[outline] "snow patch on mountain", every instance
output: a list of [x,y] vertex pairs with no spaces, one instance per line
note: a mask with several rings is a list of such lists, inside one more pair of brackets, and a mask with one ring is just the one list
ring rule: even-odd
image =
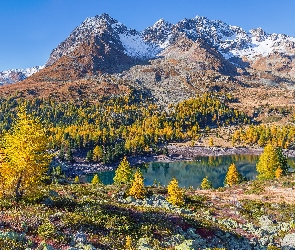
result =
[[0,85],[9,84],[24,80],[28,77],[38,72],[45,67],[43,66],[37,66],[33,67],[24,69],[15,69],[7,70],[0,72]]
[[120,40],[125,50],[127,55],[136,58],[142,59],[146,59],[155,58],[160,51],[160,47],[154,44],[145,42],[142,37],[141,35],[137,34],[132,36],[125,33],[121,34],[119,34]]
[[155,24],[140,32],[133,29],[129,29],[123,24],[112,18],[107,14],[103,14],[98,16],[88,18],[72,32],[68,38],[63,42],[52,52],[47,64],[51,64],[63,55],[67,55],[77,48],[81,43],[89,41],[92,36],[109,37],[104,41],[113,46],[123,46],[125,54],[136,59],[151,59],[156,57],[165,49],[176,42],[180,38],[184,36],[195,41],[200,38],[219,50],[227,60],[233,57],[246,57],[251,61],[257,56],[266,56],[275,51],[286,53],[286,46],[292,47],[295,39],[285,35],[275,34],[268,34],[260,28],[254,29],[248,32],[237,26],[229,25],[219,20],[210,20],[205,17],[197,16],[191,19],[183,19],[176,24],[172,24],[162,19],[158,20]]

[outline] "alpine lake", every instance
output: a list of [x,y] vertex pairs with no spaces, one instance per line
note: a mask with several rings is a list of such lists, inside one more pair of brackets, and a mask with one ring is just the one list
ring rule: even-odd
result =
[[[255,180],[257,175],[256,168],[256,164],[260,157],[256,155],[228,155],[226,156],[209,156],[197,157],[192,161],[160,162],[154,162],[137,165],[132,169],[140,168],[144,178],[144,182],[146,186],[156,184],[167,186],[171,179],[175,177],[178,181],[180,187],[191,187],[196,188],[200,187],[202,179],[207,176],[212,183],[214,188],[223,187],[224,185],[224,180],[230,164],[235,163],[238,170],[247,180]],[[106,185],[113,183],[113,179],[115,175],[115,171],[97,172],[102,183]],[[288,158],[288,165],[291,171],[295,171],[295,158]],[[90,182],[95,174],[89,174],[83,178],[85,182]]]

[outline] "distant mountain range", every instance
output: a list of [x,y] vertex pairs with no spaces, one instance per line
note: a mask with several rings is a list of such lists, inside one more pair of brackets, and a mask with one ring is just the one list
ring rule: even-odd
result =
[[10,84],[21,81],[44,68],[44,66],[37,66],[35,67],[23,69],[13,69],[0,72],[0,85]]
[[[260,28],[254,29],[248,32],[239,27],[229,25],[221,21],[208,19],[200,16],[190,19],[184,19],[176,24],[172,24],[161,19],[152,26],[147,28],[141,32],[128,28],[123,24],[114,19],[107,14],[103,14],[95,17],[88,18],[80,25],[73,30],[66,40],[61,43],[51,53],[45,67],[36,67],[24,70],[12,70],[0,72],[0,85],[8,84],[21,81],[22,90],[26,84],[35,84],[34,94],[38,94],[42,90],[36,84],[46,84],[48,89],[54,83],[79,81],[96,77],[102,81],[110,83],[110,80],[106,81],[106,75],[116,78],[115,82],[122,81],[131,86],[144,89],[152,94],[156,91],[152,83],[156,82],[169,84],[181,81],[187,86],[175,86],[175,91],[190,92],[194,89],[200,89],[201,85],[209,81],[222,82],[226,81],[237,82],[246,84],[250,81],[269,84],[286,83],[292,85],[295,81],[295,38],[281,34],[268,34]],[[160,95],[155,92],[156,98],[161,99]]]

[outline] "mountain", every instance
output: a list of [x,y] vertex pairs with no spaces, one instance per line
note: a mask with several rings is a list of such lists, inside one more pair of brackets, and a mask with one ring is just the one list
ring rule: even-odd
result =
[[23,69],[16,69],[8,70],[0,72],[0,85],[10,84],[21,81],[32,75],[37,72],[44,68],[44,66],[35,66],[35,67]]
[[[105,94],[109,96],[121,91],[121,86],[125,85],[124,90],[129,91],[134,88],[151,97],[161,104],[165,104],[193,96],[198,92],[202,92],[222,89],[226,91],[233,90],[241,86],[249,86],[254,84],[271,85],[285,84],[292,85],[295,81],[295,38],[280,34],[269,34],[259,28],[246,31],[239,27],[230,25],[218,20],[210,20],[204,17],[197,16],[190,19],[185,19],[173,24],[161,19],[151,26],[140,32],[129,28],[106,14],[88,18],[71,32],[69,36],[52,51],[44,68],[23,81],[13,86],[5,86],[0,89],[0,93],[7,95],[16,91],[23,96],[54,96],[61,98],[60,90],[64,89],[64,100],[69,95],[79,99],[78,93],[89,96],[90,92],[96,98]],[[14,79],[23,80],[25,76]],[[113,94],[112,89],[116,90]]]

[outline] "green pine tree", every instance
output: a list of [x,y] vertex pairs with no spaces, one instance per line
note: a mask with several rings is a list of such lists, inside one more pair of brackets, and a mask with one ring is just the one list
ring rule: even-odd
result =
[[72,161],[71,162],[73,161],[73,157],[72,150],[69,148],[68,148],[65,159],[68,161]]
[[282,171],[282,175],[286,175],[287,171],[288,173],[287,157],[283,154],[282,149],[281,147],[277,147],[276,149],[276,153],[277,153],[280,164],[280,167]]
[[86,159],[89,163],[92,159],[93,157],[93,155],[92,150],[90,150],[87,152]]

